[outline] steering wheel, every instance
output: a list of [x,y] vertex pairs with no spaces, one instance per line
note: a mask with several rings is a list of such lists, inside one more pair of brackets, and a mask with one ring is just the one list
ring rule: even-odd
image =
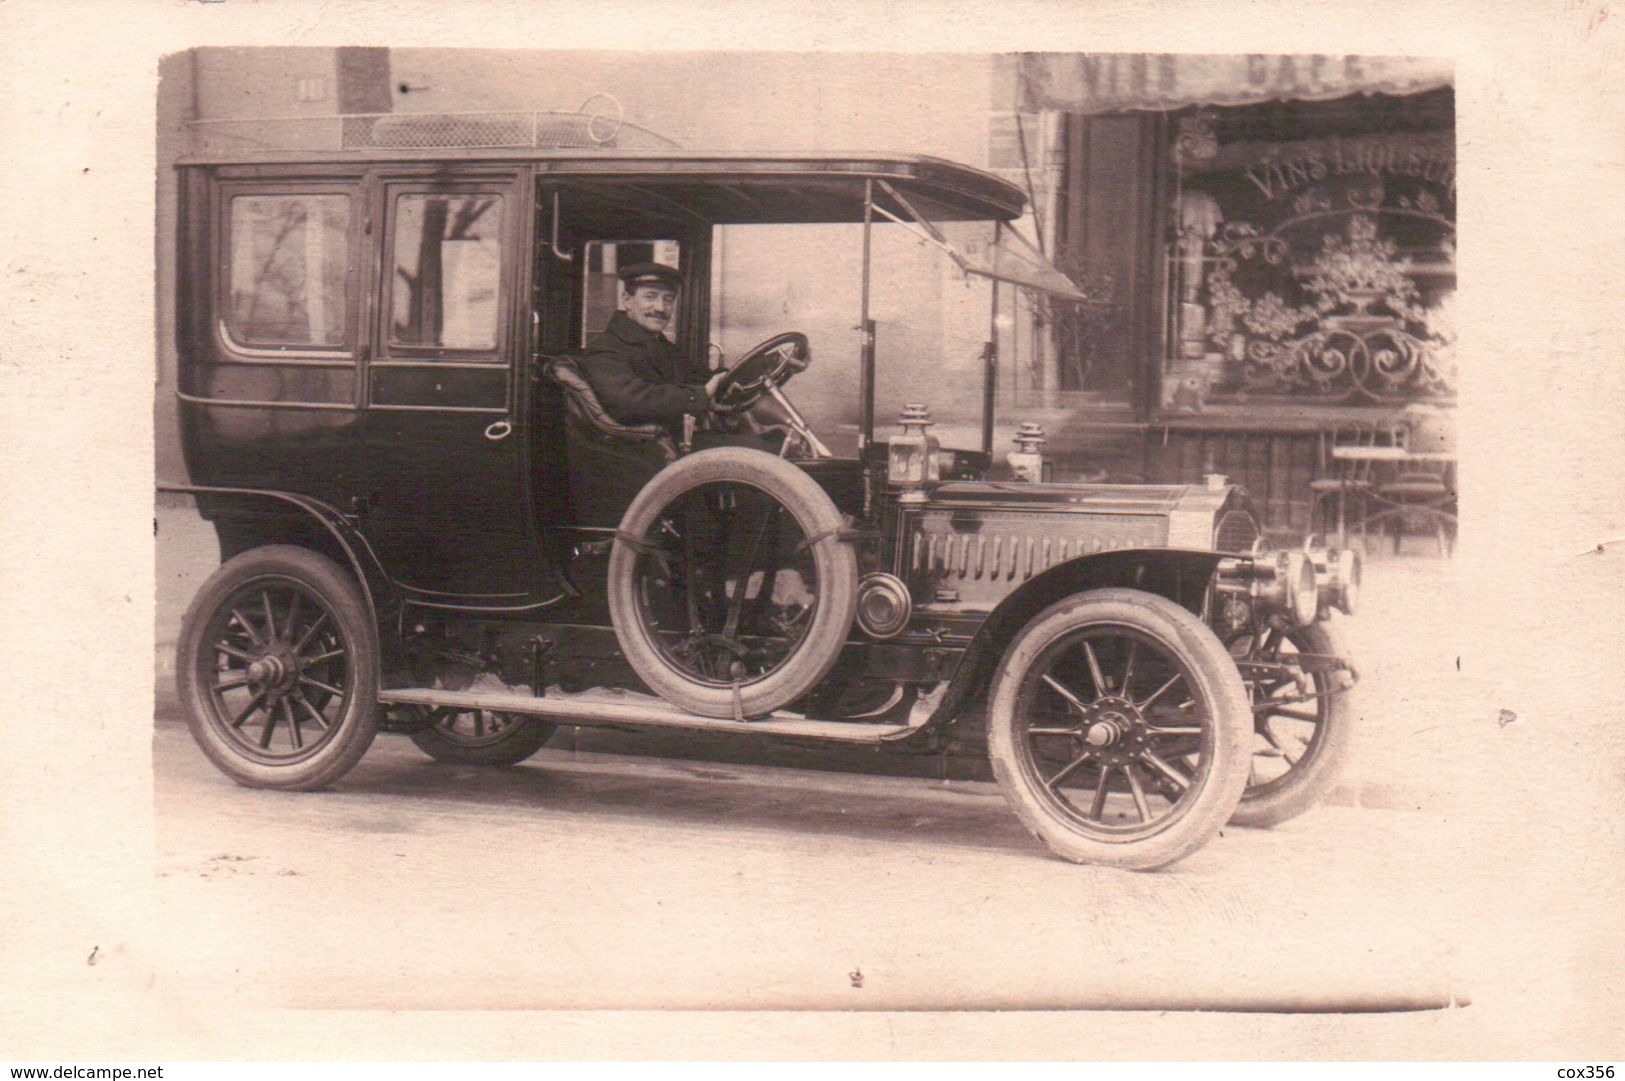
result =
[[713,408],[717,413],[734,414],[748,409],[768,393],[769,387],[782,385],[796,373],[806,369],[811,361],[809,341],[806,335],[798,332],[787,332],[773,336],[746,352],[716,386],[713,395]]

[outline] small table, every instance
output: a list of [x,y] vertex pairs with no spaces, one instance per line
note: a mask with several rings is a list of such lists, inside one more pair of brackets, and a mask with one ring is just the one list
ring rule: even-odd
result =
[[[1410,451],[1403,447],[1381,446],[1339,445],[1331,448],[1331,457],[1342,465],[1345,484],[1339,491],[1339,546],[1347,546],[1347,535],[1345,509],[1345,495],[1350,486],[1348,474],[1358,462],[1395,467],[1411,464],[1454,464],[1457,456],[1454,451]],[[1421,502],[1389,498],[1381,495],[1381,484],[1367,484],[1360,488],[1366,499],[1383,505],[1373,512],[1368,501],[1360,523],[1364,534],[1374,522],[1409,514],[1422,514],[1437,523],[1447,523],[1454,528],[1457,523],[1456,515],[1445,507],[1455,494],[1445,485],[1445,492],[1436,500]]]

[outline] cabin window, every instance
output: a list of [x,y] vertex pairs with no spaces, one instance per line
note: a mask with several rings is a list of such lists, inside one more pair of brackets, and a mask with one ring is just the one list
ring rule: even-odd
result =
[[493,350],[498,343],[502,257],[502,196],[490,194],[453,195],[408,193],[398,196],[393,240],[390,338],[394,345],[461,350]]
[[229,300],[225,317],[232,339],[243,344],[274,347],[343,348],[351,322],[350,299],[347,280],[350,258],[350,197],[338,194],[240,195],[229,200]]

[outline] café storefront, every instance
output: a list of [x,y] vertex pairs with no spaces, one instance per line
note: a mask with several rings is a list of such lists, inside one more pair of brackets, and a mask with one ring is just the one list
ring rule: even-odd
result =
[[1226,473],[1252,490],[1274,532],[1303,534],[1336,466],[1328,449],[1349,438],[1449,448],[1456,379],[1454,320],[1456,181],[1452,72],[1447,61],[1396,57],[1023,54],[1008,58],[1006,73],[1021,176],[1033,189],[1037,233],[1051,258],[1095,299],[1088,305],[1029,299],[1036,329],[1007,376],[1015,402],[1046,410],[1059,470],[1131,481],[1191,482],[1208,473]]

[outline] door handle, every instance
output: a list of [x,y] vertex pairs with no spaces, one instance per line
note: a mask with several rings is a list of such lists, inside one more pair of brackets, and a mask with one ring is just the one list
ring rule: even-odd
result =
[[513,430],[512,424],[508,420],[504,419],[491,423],[484,432],[486,438],[493,441],[500,441],[506,438]]

